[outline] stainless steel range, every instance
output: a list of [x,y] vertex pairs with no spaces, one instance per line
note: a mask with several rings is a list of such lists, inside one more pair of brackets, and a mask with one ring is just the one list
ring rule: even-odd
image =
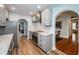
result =
[[34,43],[38,45],[38,33],[37,32],[33,32],[32,35],[32,39]]
[[45,31],[37,30],[39,31],[32,32],[32,38],[33,42],[35,42],[38,46],[38,34],[39,32],[43,32]]

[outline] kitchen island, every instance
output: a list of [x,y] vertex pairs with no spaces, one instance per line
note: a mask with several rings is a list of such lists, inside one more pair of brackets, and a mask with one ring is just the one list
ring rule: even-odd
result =
[[0,35],[0,55],[7,55],[9,49],[13,36],[13,34],[7,34],[5,35]]

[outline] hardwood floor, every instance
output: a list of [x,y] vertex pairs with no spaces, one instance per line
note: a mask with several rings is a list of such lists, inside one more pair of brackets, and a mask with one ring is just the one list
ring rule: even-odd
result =
[[71,37],[68,39],[63,39],[60,41],[56,43],[56,48],[65,53],[69,55],[77,55],[78,53],[78,42],[77,41],[73,42],[72,43],[72,38]]
[[[16,52],[17,49],[13,49],[13,55],[44,55],[46,54],[39,48],[33,44],[31,40],[27,40],[27,38],[25,37],[21,37],[20,39],[18,51],[18,54]],[[73,43],[70,38],[69,41],[67,39],[64,39],[60,40],[58,43],[57,41],[56,48],[65,53],[69,55],[77,55],[78,53],[78,46],[77,42],[75,42]],[[57,54],[58,52],[52,51],[52,53],[51,51],[49,55],[59,55]],[[59,52],[59,53],[60,53],[61,52]]]
[[79,54],[79,42],[78,44],[78,56]]
[[[20,39],[18,51],[18,55],[44,55],[45,53],[43,51],[33,44],[31,40],[27,40],[26,37],[21,37]],[[14,55],[16,54],[15,52]]]

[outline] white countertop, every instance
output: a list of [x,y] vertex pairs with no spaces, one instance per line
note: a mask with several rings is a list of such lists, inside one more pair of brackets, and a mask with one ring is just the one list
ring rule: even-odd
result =
[[28,31],[35,32],[38,30],[31,29]]
[[43,32],[38,32],[38,34],[47,36],[48,35],[52,35],[53,34],[52,31],[48,30],[29,30],[32,32],[42,31]]
[[47,31],[43,32],[39,32],[38,34],[48,36],[48,35],[52,35],[52,32],[48,32]]
[[6,55],[8,51],[12,38],[13,38],[13,34],[8,34],[4,35],[0,35],[0,55]]

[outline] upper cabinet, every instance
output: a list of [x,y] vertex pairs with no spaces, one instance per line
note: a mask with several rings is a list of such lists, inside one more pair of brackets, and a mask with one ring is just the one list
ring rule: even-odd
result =
[[7,16],[6,12],[7,12],[5,8],[1,7],[0,8],[0,26],[6,26],[6,20]]
[[52,10],[50,8],[45,10],[42,12],[42,20],[41,20],[43,25],[46,26],[51,26],[52,24]]

